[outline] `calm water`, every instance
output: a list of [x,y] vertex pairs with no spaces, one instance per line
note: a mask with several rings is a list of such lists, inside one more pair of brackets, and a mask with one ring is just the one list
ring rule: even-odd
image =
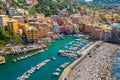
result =
[[[0,65],[0,80],[16,80],[16,78],[20,76],[25,72],[31,68],[31,66],[34,66],[43,61],[47,59],[49,59],[53,56],[57,57],[56,58],[56,60],[54,61],[52,61],[48,63],[43,67],[34,73],[33,72],[32,77],[31,75],[29,79],[26,80],[58,80],[58,77],[54,77],[52,74],[54,71],[55,73],[56,68],[57,68],[62,64],[65,62],[73,62],[73,59],[65,58],[67,57],[62,57],[58,55],[58,50],[59,50],[61,45],[62,45],[66,46],[69,42],[75,40],[71,37],[66,37],[66,39],[64,40],[56,40],[55,42],[51,43],[51,44],[48,48],[48,50],[40,54],[27,59],[22,61],[16,62],[18,63],[14,63],[13,64],[12,59],[16,57],[17,56],[11,57],[10,56],[7,60],[7,63],[4,65]],[[82,45],[84,46],[87,44]]]
[[112,65],[112,71],[111,69],[112,76],[112,80],[120,80],[120,50],[119,50],[116,55]]

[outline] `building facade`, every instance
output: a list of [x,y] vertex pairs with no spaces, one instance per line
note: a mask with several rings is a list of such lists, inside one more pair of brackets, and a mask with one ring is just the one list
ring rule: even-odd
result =
[[39,40],[38,35],[38,29],[37,29],[34,27],[28,27],[26,30],[26,35],[28,42],[37,42]]
[[12,20],[8,21],[8,30],[10,30],[16,33],[17,33],[18,29],[19,29],[19,25],[17,20]]
[[7,23],[9,19],[7,15],[0,15],[0,28],[4,30],[7,30],[8,23]]

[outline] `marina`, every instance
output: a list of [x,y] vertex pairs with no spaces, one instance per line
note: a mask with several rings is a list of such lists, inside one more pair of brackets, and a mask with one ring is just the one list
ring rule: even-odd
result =
[[[63,56],[75,59],[79,58],[81,55],[78,53],[85,48],[85,47],[89,45],[90,42],[87,40],[85,40],[85,37],[83,35],[81,36],[78,35],[77,39],[76,37],[75,40],[71,42],[66,46],[62,49],[60,50],[59,50],[58,54],[62,56]],[[83,45],[85,45],[86,43],[86,46],[83,47]]]
[[[29,80],[41,80],[42,79],[42,80],[58,80],[59,77],[63,70],[64,70],[65,67],[63,66],[64,68],[61,68],[59,66],[61,66],[63,64],[67,62],[70,62],[70,63],[74,61],[74,59],[68,58],[67,57],[62,57],[62,56],[58,55],[58,52],[61,49],[61,45],[63,45],[63,46],[67,46],[70,42],[74,41],[74,38],[72,36],[67,36],[67,37],[65,37],[65,39],[63,40],[63,39],[56,40],[53,42],[51,43],[51,45],[48,46],[48,48],[47,48],[48,50],[46,50],[47,51],[41,52],[42,54],[38,54],[36,56],[33,56],[23,60],[17,62],[19,62],[13,63],[13,59],[17,59],[18,57],[17,56],[8,57],[6,61],[6,64],[0,66],[0,79],[2,79],[2,80],[16,80],[20,75],[23,75],[26,71],[31,69],[31,66],[36,66],[36,64],[38,64],[44,61],[44,60],[46,60],[45,62],[48,62],[47,64],[45,64],[45,66],[41,68],[40,68],[40,65],[37,67],[37,71],[36,72],[34,72],[34,68],[32,68],[33,69],[33,72],[34,74],[31,75],[29,74],[27,76],[25,76],[27,80],[29,75]],[[57,77],[53,75],[54,72],[57,72],[57,74],[59,73],[59,75]],[[87,44],[84,44],[81,47],[85,47]],[[48,62],[49,60],[46,59],[50,59],[51,62]],[[9,76],[7,78],[6,75],[8,75],[9,74]],[[47,74],[47,77],[46,77]],[[54,49],[54,50],[53,50]],[[57,69],[58,68],[58,69]],[[32,72],[32,71],[31,71]]]

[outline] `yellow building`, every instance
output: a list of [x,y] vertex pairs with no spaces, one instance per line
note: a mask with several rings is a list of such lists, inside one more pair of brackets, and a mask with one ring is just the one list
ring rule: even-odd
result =
[[26,35],[28,42],[37,42],[39,40],[38,33],[38,29],[37,29],[34,27],[28,27],[26,30]]
[[45,15],[41,13],[42,14],[36,14],[35,13],[34,18],[38,19],[43,20],[45,19]]
[[28,28],[28,24],[26,23],[19,23],[19,28],[22,29],[24,35],[26,35],[26,29]]
[[9,19],[7,15],[0,15],[0,28],[4,29],[2,30],[7,30],[8,22]]
[[19,28],[18,21],[13,19],[9,21],[8,22],[8,30],[14,31],[16,34]]

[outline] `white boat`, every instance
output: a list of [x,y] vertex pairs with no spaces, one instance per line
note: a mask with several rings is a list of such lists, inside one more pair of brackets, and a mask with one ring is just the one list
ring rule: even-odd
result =
[[53,56],[53,57],[50,58],[53,60],[57,59]]
[[60,68],[57,68],[56,71],[60,72],[61,71]]
[[57,72],[54,72],[53,75],[55,76],[59,76],[61,74]]
[[29,78],[29,76],[28,75],[24,75],[24,78]]
[[13,58],[13,62],[16,62],[18,60],[14,59]]
[[64,68],[70,64],[70,62],[67,62],[63,64],[60,66],[60,68]]
[[44,61],[46,63],[50,61],[50,59],[48,59]]

